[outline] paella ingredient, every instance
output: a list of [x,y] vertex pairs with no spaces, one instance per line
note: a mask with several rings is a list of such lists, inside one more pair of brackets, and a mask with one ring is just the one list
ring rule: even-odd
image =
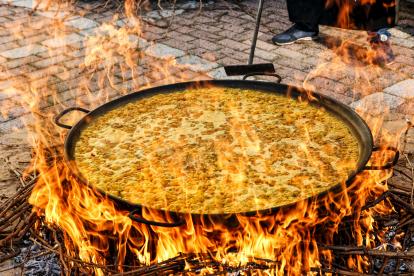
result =
[[81,134],[75,148],[75,158],[80,172],[90,184],[133,203],[164,210],[207,214],[220,213],[233,213],[260,210],[292,203],[327,190],[348,178],[349,174],[355,169],[359,154],[359,144],[348,128],[341,120],[319,107],[272,93],[228,88],[200,88],[166,94],[160,94],[138,100],[112,110],[100,116],[86,127]]

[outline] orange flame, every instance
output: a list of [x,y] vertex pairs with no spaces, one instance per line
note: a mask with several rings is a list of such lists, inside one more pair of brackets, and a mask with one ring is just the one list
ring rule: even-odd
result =
[[[259,215],[252,217],[238,215],[232,218],[232,223],[220,221],[212,217],[197,217],[185,215],[186,225],[174,228],[148,226],[132,222],[128,216],[129,212],[120,208],[112,201],[76,180],[62,158],[62,144],[66,133],[57,130],[53,122],[55,110],[45,111],[41,103],[45,97],[51,97],[54,104],[64,108],[68,105],[59,96],[55,90],[41,91],[32,87],[29,79],[29,89],[19,92],[20,105],[30,112],[33,120],[26,123],[32,134],[30,138],[34,151],[31,169],[40,175],[29,201],[38,213],[44,215],[46,222],[61,229],[65,235],[66,252],[85,261],[103,265],[108,263],[110,258],[115,259],[118,271],[125,271],[128,265],[152,264],[172,258],[181,253],[209,253],[219,262],[236,266],[246,264],[249,260],[272,259],[275,265],[266,273],[275,274],[301,275],[321,266],[322,262],[331,262],[333,257],[329,251],[319,247],[319,243],[331,244],[335,242],[339,227],[345,218],[351,218],[352,234],[356,244],[371,247],[377,245],[372,236],[376,226],[373,214],[390,212],[391,208],[385,201],[373,208],[361,210],[368,202],[388,189],[382,182],[390,176],[390,172],[365,171],[357,175],[350,187],[343,186],[343,191],[336,194],[332,193],[317,201],[302,201],[287,209],[283,209],[272,215]],[[87,54],[81,67],[92,72],[80,82],[82,96],[76,100],[76,104],[87,104],[94,107],[113,98],[114,94],[125,94],[136,88],[149,87],[150,77],[139,74],[141,69],[136,62],[137,58],[148,59],[143,53],[137,54],[130,40],[130,34],[141,35],[140,24],[131,29],[125,28],[117,29],[107,23],[101,27],[107,35],[97,35],[89,37],[87,43]],[[165,83],[183,80],[188,77],[172,58],[164,61],[152,60],[150,74]],[[358,271],[366,270],[368,260],[364,257],[349,257],[348,266]],[[115,72],[120,72],[121,78],[126,78],[126,69],[132,73],[132,83],[130,87],[122,87],[114,79]],[[143,215],[147,220],[168,221],[172,219],[153,210],[144,210]],[[136,2],[128,0],[125,5],[126,13],[135,22],[141,22],[134,15]],[[89,86],[91,78],[96,78],[100,88],[99,93],[92,92]],[[389,158],[385,151],[375,156],[375,161],[380,163]],[[322,70],[331,70],[332,63],[329,67],[322,66],[309,77],[319,75]],[[381,123],[371,123],[375,135],[381,127]],[[95,274],[105,274],[101,269],[94,268]],[[333,66],[340,66],[338,61]]]

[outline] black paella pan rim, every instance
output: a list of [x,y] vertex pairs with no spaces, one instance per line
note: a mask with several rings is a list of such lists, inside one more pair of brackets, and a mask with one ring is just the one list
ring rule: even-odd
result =
[[[131,210],[144,208],[167,214],[181,216],[186,215],[216,217],[226,217],[236,215],[253,216],[259,214],[266,214],[273,213],[282,208],[288,208],[300,202],[307,200],[315,200],[331,192],[339,192],[342,188],[342,182],[321,193],[313,195],[307,198],[300,199],[296,202],[289,204],[266,209],[237,213],[206,213],[202,214],[192,213],[183,213],[161,209],[156,209],[146,206],[129,202],[121,198],[108,193],[90,184],[82,175],[77,168],[74,153],[76,142],[81,132],[89,123],[102,114],[125,104],[147,97],[159,94],[167,94],[182,91],[189,88],[208,87],[238,88],[274,93],[290,97],[294,99],[308,100],[312,104],[324,108],[329,112],[337,117],[349,127],[352,133],[357,139],[359,146],[359,158],[356,168],[349,176],[345,184],[350,185],[354,177],[359,173],[365,169],[373,150],[373,138],[370,129],[364,120],[354,111],[349,107],[342,103],[330,97],[313,92],[309,96],[307,92],[302,89],[292,86],[268,82],[244,80],[202,80],[204,81],[184,82],[150,88],[135,92],[121,97],[106,103],[98,107],[91,111],[81,110],[88,113],[70,129],[65,141],[64,148],[64,155],[65,161],[73,174],[78,180]],[[58,117],[60,118],[66,112],[62,112]]]

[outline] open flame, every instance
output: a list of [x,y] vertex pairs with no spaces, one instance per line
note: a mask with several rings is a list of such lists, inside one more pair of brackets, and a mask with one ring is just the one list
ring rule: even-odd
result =
[[[231,225],[209,218],[185,217],[186,225],[174,228],[148,226],[132,222],[127,212],[119,208],[109,199],[81,183],[73,177],[63,159],[63,143],[66,133],[57,129],[52,121],[56,111],[44,111],[42,104],[44,97],[51,97],[54,103],[66,108],[68,103],[62,102],[55,91],[38,90],[30,84],[19,95],[20,105],[30,113],[33,120],[26,123],[31,132],[30,141],[33,147],[33,157],[32,164],[28,171],[36,171],[39,177],[30,199],[34,212],[45,217],[45,222],[62,230],[64,234],[65,251],[69,255],[97,265],[115,263],[114,271],[126,271],[130,265],[154,264],[177,256],[182,253],[207,253],[220,263],[226,263],[236,266],[243,265],[252,260],[270,260],[275,263],[266,273],[273,274],[301,275],[321,266],[321,262],[330,263],[333,257],[321,244],[333,244],[338,237],[340,226],[347,218],[356,246],[376,247],[381,241],[374,240],[373,233],[377,224],[373,215],[391,213],[392,207],[385,201],[370,209],[361,208],[387,190],[384,180],[390,177],[391,171],[365,171],[356,176],[352,184],[347,188],[343,182],[343,192],[328,195],[321,200],[299,202],[293,207],[270,216],[260,215],[252,217],[237,215],[235,224]],[[141,36],[140,24],[136,24],[133,28],[124,27],[117,29],[109,24],[101,26],[102,34],[91,35],[86,42],[87,54],[81,67],[92,72],[87,76],[97,78],[102,89],[98,94],[87,88],[90,81],[86,76],[80,83],[84,94],[76,104],[94,107],[113,97],[113,90],[103,89],[106,82],[119,94],[130,93],[132,89],[148,87],[154,74],[163,83],[180,81],[188,78],[184,70],[172,59],[154,60],[149,71],[152,76],[147,78],[141,74],[137,59],[147,59],[143,52],[136,52],[136,46],[130,41],[131,35]],[[126,74],[126,67],[132,72],[132,85],[120,88],[113,78],[115,73]],[[347,266],[361,272],[366,270],[367,258],[349,256]],[[341,68],[342,61],[334,60],[318,67],[309,77],[318,76],[321,71]],[[171,221],[167,216],[145,209],[143,214],[146,219],[158,221]],[[383,117],[366,117],[375,136],[379,133]],[[136,2],[127,0],[125,6],[127,15],[134,22],[141,22],[134,14]],[[385,150],[374,156],[374,163],[384,163],[390,158]],[[395,146],[395,137],[386,137],[382,144]],[[89,272],[103,275],[104,271],[98,266]],[[363,68],[356,68],[356,74],[363,74]],[[310,83],[306,82],[304,87],[311,90]],[[348,44],[344,43],[337,49],[344,49]],[[56,29],[60,28],[61,24],[56,23]],[[187,269],[191,270],[191,264],[187,264]]]

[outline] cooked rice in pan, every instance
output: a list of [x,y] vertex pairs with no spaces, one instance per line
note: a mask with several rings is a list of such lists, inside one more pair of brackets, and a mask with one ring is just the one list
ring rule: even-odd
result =
[[342,121],[321,108],[276,94],[231,88],[201,88],[166,94],[159,94],[130,103],[110,111],[94,119],[82,132],[75,148],[75,159],[80,172],[90,184],[132,203],[170,211],[210,214],[217,213],[235,213],[266,209],[292,203],[327,190],[348,178],[349,173],[356,169],[359,153],[358,141]]

